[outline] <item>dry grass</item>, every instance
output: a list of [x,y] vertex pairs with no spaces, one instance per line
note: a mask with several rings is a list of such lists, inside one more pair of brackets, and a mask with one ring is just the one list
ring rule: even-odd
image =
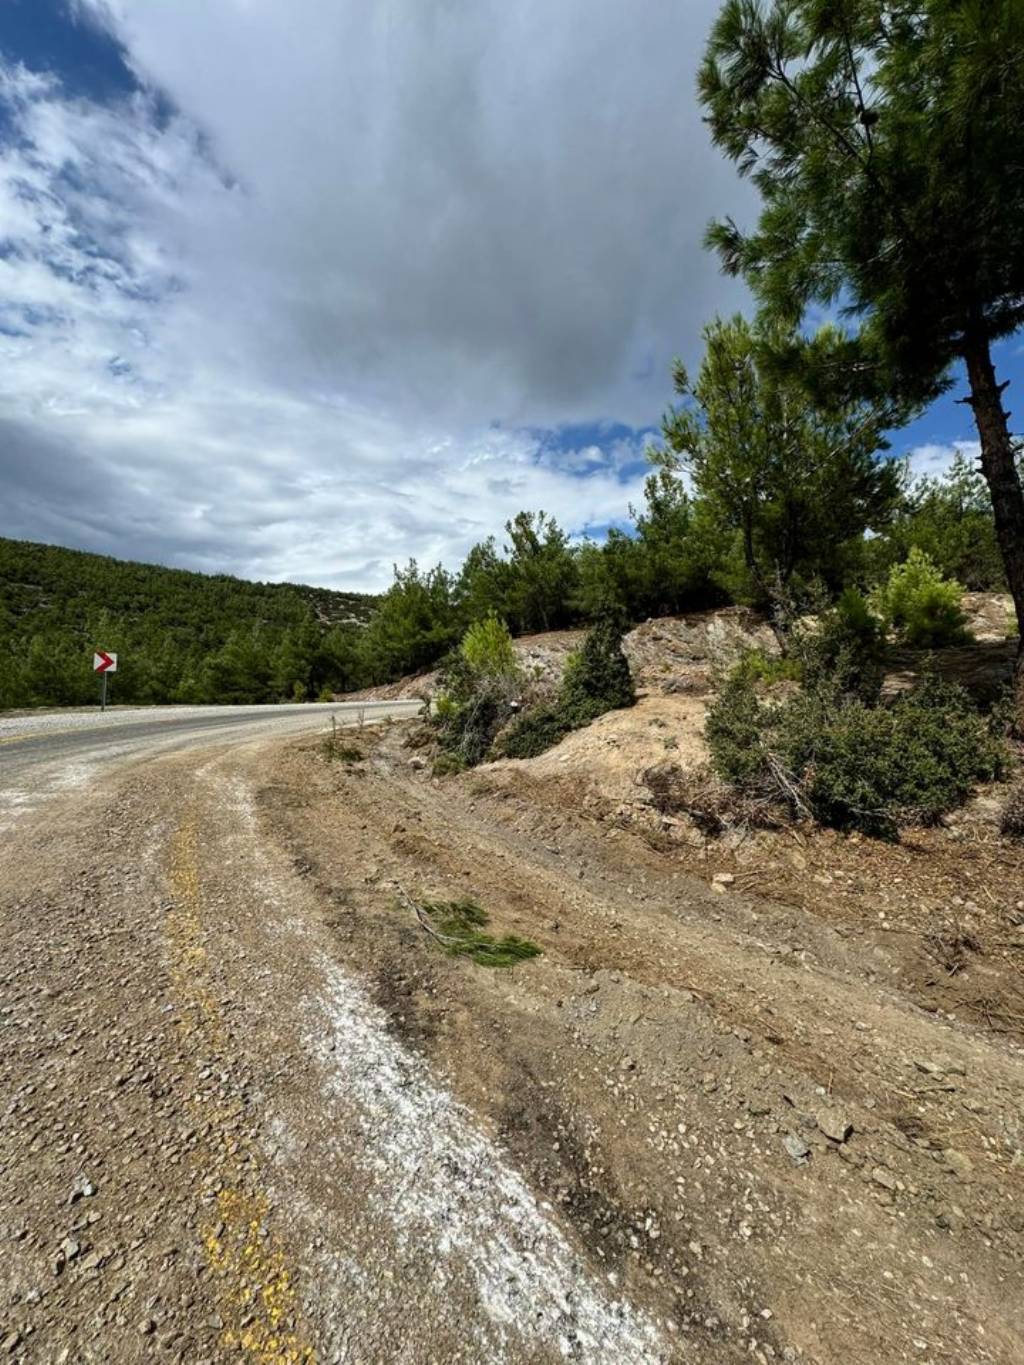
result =
[[687,770],[673,762],[665,762],[646,769],[642,775],[643,784],[651,791],[655,808],[664,815],[686,815],[702,833],[710,837],[720,837],[730,830],[741,828],[779,828],[791,822],[784,806],[775,800],[744,793],[722,782],[706,763]]

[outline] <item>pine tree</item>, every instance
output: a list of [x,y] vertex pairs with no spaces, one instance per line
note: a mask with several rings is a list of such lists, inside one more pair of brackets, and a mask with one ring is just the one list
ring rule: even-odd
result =
[[837,348],[845,376],[925,402],[948,386],[952,364],[963,361],[1008,587],[1024,620],[1024,491],[992,356],[992,344],[1024,325],[1024,3],[1013,0],[727,0],[713,30],[700,77],[700,92],[716,142],[756,185],[763,204],[757,229],[746,235],[730,220],[715,226],[708,236],[729,271],[745,275],[767,313],[798,322],[813,304],[844,308],[857,323],[853,347]]
[[[706,511],[725,532],[738,536],[745,574],[744,593],[760,605],[770,607],[776,620],[784,617],[795,591],[819,578],[838,589],[846,545],[859,542],[867,529],[878,530],[887,520],[899,497],[901,474],[897,465],[878,458],[892,411],[889,405],[854,400],[823,409],[809,399],[799,375],[773,364],[774,356],[795,344],[786,329],[752,326],[741,317],[714,321],[705,329],[706,353],[698,377],[692,385],[682,365],[676,365],[676,388],[683,401],[667,415],[663,427],[667,448],[663,458],[678,461],[688,470]],[[826,334],[812,345],[831,345]]]

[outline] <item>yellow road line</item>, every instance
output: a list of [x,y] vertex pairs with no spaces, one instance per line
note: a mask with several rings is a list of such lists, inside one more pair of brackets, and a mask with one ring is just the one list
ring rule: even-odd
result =
[[[94,727],[83,726],[52,728],[48,728],[8,737],[0,738],[0,745],[4,745],[71,734],[80,734],[94,736],[111,727],[101,725]],[[158,720],[169,722],[176,718],[173,717],[150,718],[149,723]]]
[[[199,1095],[196,1084],[187,1105],[205,1139],[197,1157],[204,1176],[220,1181],[215,1214],[203,1228],[203,1247],[218,1287],[220,1312],[225,1323],[221,1344],[258,1365],[315,1365],[315,1352],[296,1332],[299,1305],[285,1251],[273,1234],[267,1235],[268,1199],[258,1186],[255,1153],[243,1149],[231,1119],[237,1115],[240,1102],[227,1108]],[[191,810],[172,841],[169,877],[176,901],[164,920],[172,980],[181,1007],[180,1028],[210,1066],[215,1058],[228,1065],[226,1031],[217,1001],[211,989],[203,929],[196,812]]]
[[60,729],[46,729],[25,734],[0,738],[0,745],[7,745],[22,742],[29,740],[73,733],[82,733],[81,727],[64,727]]

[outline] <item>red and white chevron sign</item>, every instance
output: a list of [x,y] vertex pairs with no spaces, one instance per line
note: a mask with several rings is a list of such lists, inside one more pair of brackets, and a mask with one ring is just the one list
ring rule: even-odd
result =
[[117,654],[104,651],[97,651],[93,657],[93,667],[94,671],[101,674],[112,673],[117,671]]

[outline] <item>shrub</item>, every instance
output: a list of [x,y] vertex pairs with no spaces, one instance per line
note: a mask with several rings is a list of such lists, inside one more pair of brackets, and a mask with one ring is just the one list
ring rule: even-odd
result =
[[785,681],[802,681],[804,669],[801,659],[795,656],[770,657],[757,647],[746,652],[732,670],[732,675],[752,684],[760,683],[769,685]]
[[885,631],[882,621],[872,611],[867,600],[856,589],[847,588],[835,603],[820,604],[815,629],[796,628],[792,637],[793,655],[800,660],[803,682],[808,690],[813,690],[824,684],[842,693],[857,697],[870,705],[878,701],[884,677]]
[[605,619],[589,632],[580,648],[568,658],[557,699],[528,711],[512,723],[501,737],[499,748],[503,756],[518,758],[534,757],[552,747],[573,730],[583,727],[607,711],[632,706],[636,699],[628,662],[622,650],[622,633],[613,619]]
[[536,707],[514,720],[502,734],[499,747],[503,756],[511,758],[529,758],[537,756],[554,746],[572,729],[561,706],[557,702]]
[[998,776],[1005,762],[1004,751],[960,688],[928,681],[888,706],[867,707],[859,701],[840,708],[821,732],[797,733],[790,739],[795,757],[808,759],[803,769],[808,804],[818,820],[842,828],[859,828],[891,838],[902,823],[933,823],[943,812],[964,803],[976,782]]
[[1018,840],[1024,840],[1024,779],[1016,781],[1008,794],[1001,813],[1001,831],[1005,836]]
[[492,615],[468,628],[458,649],[443,662],[440,671],[440,688],[432,719],[443,747],[464,766],[474,766],[486,756],[498,732],[513,713],[513,705],[523,683],[512,641],[506,626]]
[[456,775],[464,771],[467,765],[464,759],[458,754],[445,751],[438,755],[432,765],[432,776],[441,777]]
[[996,778],[1005,766],[1006,750],[960,688],[929,679],[888,705],[870,705],[842,690],[835,680],[824,680],[783,704],[768,705],[758,699],[748,681],[733,679],[710,709],[706,734],[717,774],[750,796],[787,804],[793,812],[842,829],[855,829],[893,838],[902,824],[932,822],[943,812],[964,802],[976,781]]
[[518,664],[511,636],[505,625],[493,613],[469,626],[462,640],[459,650],[468,670],[476,677],[515,677],[518,673]]
[[758,698],[753,683],[741,675],[734,675],[726,681],[708,712],[705,732],[714,768],[722,778],[738,787],[751,788],[757,784],[768,764],[763,742],[769,730],[769,718],[774,709]]
[[872,605],[900,641],[913,648],[936,648],[964,642],[969,639],[961,604],[963,589],[959,583],[944,578],[929,557],[917,547],[913,547],[904,563],[893,567],[886,582],[872,596]]
[[571,654],[567,662],[558,699],[574,727],[588,723],[606,711],[633,706],[636,698],[629,665],[622,648],[622,631],[614,620],[606,617],[589,631],[580,649]]

